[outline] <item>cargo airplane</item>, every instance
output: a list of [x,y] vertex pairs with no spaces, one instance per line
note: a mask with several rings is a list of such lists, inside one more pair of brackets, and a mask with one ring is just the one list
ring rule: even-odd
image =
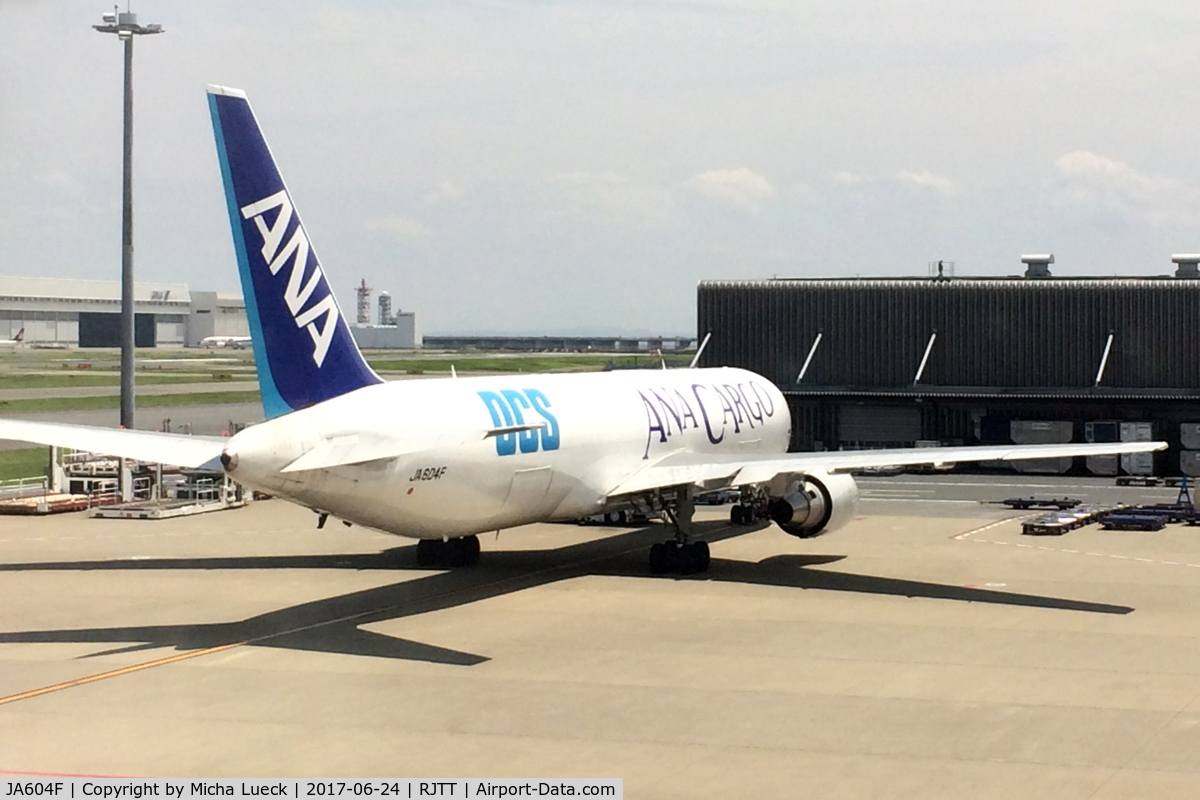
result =
[[708,569],[708,548],[691,526],[694,497],[701,493],[736,490],[742,500],[731,511],[735,525],[768,518],[793,537],[808,537],[836,529],[852,518],[859,492],[850,471],[872,467],[1131,453],[1162,449],[1165,443],[1070,444],[787,453],[792,424],[786,399],[768,378],[740,368],[705,368],[462,378],[385,382],[367,364],[354,341],[243,91],[209,86],[208,99],[266,419],[226,439],[0,419],[0,438],[64,446],[185,467],[221,467],[239,483],[310,508],[321,515],[418,540],[416,554],[421,565],[461,566],[479,559],[477,534],[536,522],[565,520],[630,508],[663,517],[673,536],[649,549],[653,572],[696,572]]

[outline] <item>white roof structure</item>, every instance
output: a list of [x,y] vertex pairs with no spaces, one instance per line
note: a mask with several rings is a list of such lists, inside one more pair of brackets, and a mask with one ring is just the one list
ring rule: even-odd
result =
[[[75,304],[90,304],[107,308],[120,303],[121,287],[118,281],[67,279],[0,275],[0,302],[7,304],[17,303],[64,302]],[[135,303],[139,305],[158,306],[164,311],[171,309],[178,313],[185,312],[192,300],[187,284],[156,282],[134,282]]]

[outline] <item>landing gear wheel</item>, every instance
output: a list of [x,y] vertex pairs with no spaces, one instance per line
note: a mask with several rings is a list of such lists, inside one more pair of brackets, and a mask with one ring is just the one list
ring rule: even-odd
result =
[[679,546],[679,572],[685,575],[703,572],[708,569],[710,561],[709,549],[707,543],[702,541],[698,541]]
[[474,535],[461,538],[467,556],[466,561],[466,565],[473,565],[478,563],[480,555],[480,545],[478,537]]
[[422,567],[431,567],[436,565],[439,560],[442,542],[436,540],[422,539],[417,542],[416,551],[417,564]]
[[655,574],[662,574],[674,571],[678,562],[677,548],[674,542],[659,542],[651,545],[649,556],[649,564],[651,572]]
[[707,571],[710,564],[710,556],[708,544],[702,541],[682,544],[676,541],[666,541],[653,544],[650,549],[649,564],[651,572],[655,574],[676,573],[687,575]]
[[452,568],[461,567],[477,563],[479,556],[479,541],[477,536],[472,535],[449,540],[444,545],[446,553],[445,558],[446,565]]
[[735,525],[746,525],[751,524],[754,520],[754,513],[751,507],[739,504],[732,507],[730,514],[731,523]]
[[[656,574],[675,572],[686,575],[706,570],[710,562],[707,543],[689,541],[697,533],[693,523],[694,507],[694,494],[692,485],[677,486],[673,502],[659,497],[660,503],[656,510],[675,533],[674,539],[654,544],[649,551],[649,564],[651,572]],[[730,512],[735,523],[746,511],[740,510],[740,504]]]
[[444,565],[453,568],[462,567],[467,564],[468,551],[463,539],[459,538],[450,540],[444,543]]
[[478,562],[480,550],[478,536],[471,535],[446,541],[434,540],[418,540],[416,551],[418,565],[424,567],[442,567],[455,568],[474,564]]
[[689,575],[698,571],[699,563],[698,554],[691,545],[684,545],[679,548],[678,569],[679,573],[683,575]]

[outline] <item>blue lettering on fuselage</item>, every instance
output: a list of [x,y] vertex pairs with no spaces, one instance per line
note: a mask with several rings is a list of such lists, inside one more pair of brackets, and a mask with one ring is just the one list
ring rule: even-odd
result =
[[648,458],[650,449],[655,442],[664,443],[677,434],[685,434],[691,429],[702,429],[711,445],[718,445],[725,441],[727,434],[737,434],[763,426],[775,413],[775,405],[769,390],[755,381],[735,384],[692,384],[688,394],[662,387],[637,390],[647,417],[647,437],[643,458]]
[[541,423],[539,428],[499,434],[494,436],[498,456],[514,455],[518,450],[522,453],[557,450],[560,445],[560,428],[555,415],[550,411],[551,403],[544,393],[536,389],[515,390],[505,389],[498,392],[484,390],[477,393],[485,404],[495,429]]

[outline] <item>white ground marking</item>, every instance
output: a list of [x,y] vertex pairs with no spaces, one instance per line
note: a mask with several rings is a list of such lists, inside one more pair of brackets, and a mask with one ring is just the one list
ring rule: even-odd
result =
[[860,499],[864,502],[894,502],[898,500],[902,500],[908,502],[933,503],[952,504],[969,504],[977,506],[980,505],[979,501],[971,500],[937,499],[931,498],[891,496],[873,497],[864,495]]
[[1066,554],[1085,555],[1095,557],[1104,557],[1160,565],[1200,568],[1200,564],[1178,562],[1091,551],[1082,552],[1074,549],[1064,548],[1058,548],[1042,545],[1036,546],[1022,543],[974,538],[976,535],[1008,523],[1017,522],[1036,515],[1029,514],[1000,520],[956,535],[950,538],[957,540],[967,540],[979,543],[1006,546],[1014,546],[1025,549],[1036,549]]
[[873,479],[863,478],[859,482],[864,488],[885,484],[897,486],[911,485],[916,486],[981,487],[991,488],[1036,489],[1044,488],[1059,491],[1066,489],[1113,490],[1135,489],[1141,491],[1164,493],[1177,495],[1179,488],[1173,487],[1120,486],[1101,484],[1074,484],[1060,483],[1042,484],[1028,483],[1021,481],[1005,482],[1001,481],[993,482],[921,481],[905,481],[882,478]]
[[952,538],[959,540],[965,540],[975,535],[1011,522],[1024,519],[1033,515],[1020,515],[1020,516],[1005,518],[953,536]]

